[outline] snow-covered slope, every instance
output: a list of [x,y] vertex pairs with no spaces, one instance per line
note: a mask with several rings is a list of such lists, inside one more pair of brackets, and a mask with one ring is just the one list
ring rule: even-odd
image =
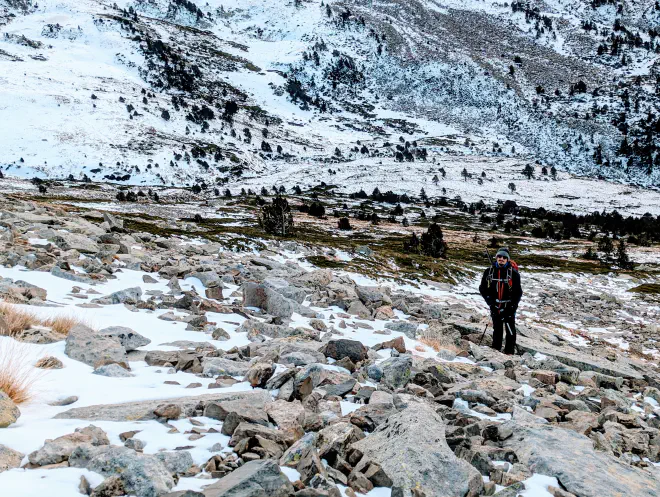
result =
[[336,1],[211,0],[203,3],[185,0],[119,1],[112,4],[90,0],[47,0],[41,1],[0,0],[0,164],[4,172],[25,177],[42,176],[168,185],[221,184],[246,176],[267,178],[286,169],[293,178],[300,167],[333,170],[341,162],[368,166],[373,178],[388,179],[387,166],[400,161],[428,162],[467,155],[492,155],[526,163],[535,161],[577,173],[657,186],[660,176],[658,149],[658,31],[660,12],[653,0],[620,2],[621,8],[598,2],[560,0],[506,3],[487,1],[425,0],[379,2],[371,0]]

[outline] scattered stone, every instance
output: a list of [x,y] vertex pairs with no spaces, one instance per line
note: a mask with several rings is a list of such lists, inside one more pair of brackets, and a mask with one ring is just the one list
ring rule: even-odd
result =
[[43,358],[39,359],[35,365],[35,367],[43,369],[62,369],[64,366],[61,360],[53,356],[43,357]]
[[19,408],[15,405],[11,398],[0,389],[0,428],[6,428],[17,421],[17,420],[21,415]]
[[98,333],[86,326],[79,324],[71,329],[66,339],[65,352],[69,357],[94,367],[100,366],[104,364],[118,363],[127,366],[128,362],[125,349],[121,344],[118,338],[104,336]]

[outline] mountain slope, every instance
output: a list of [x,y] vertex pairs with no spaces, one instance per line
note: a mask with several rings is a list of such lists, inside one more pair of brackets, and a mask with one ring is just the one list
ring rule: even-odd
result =
[[533,161],[580,174],[612,178],[642,185],[659,185],[658,148],[658,31],[660,12],[653,1],[620,2],[615,5],[576,1],[525,2],[429,1],[270,2],[265,0],[192,2],[188,0],[104,3],[90,0],[28,3],[0,0],[0,101],[1,165],[10,174],[142,183],[177,185],[233,183],[243,177],[269,178],[273,172],[315,165],[331,170],[344,161],[367,164],[375,178],[380,176],[378,165],[409,161],[425,162],[464,155],[509,157],[523,165]]

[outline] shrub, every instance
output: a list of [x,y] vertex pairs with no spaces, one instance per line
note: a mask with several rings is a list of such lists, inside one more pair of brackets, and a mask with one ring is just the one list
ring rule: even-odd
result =
[[262,207],[258,217],[259,224],[267,233],[279,236],[290,236],[293,231],[293,219],[288,201],[284,198],[279,196],[274,198],[271,204],[266,204]]
[[343,217],[338,220],[338,228],[341,230],[352,230],[349,220],[347,217]]
[[445,256],[447,248],[446,242],[444,242],[442,230],[438,224],[432,223],[429,227],[426,233],[422,233],[420,241],[420,249],[423,254],[432,257],[441,257]]
[[309,207],[308,213],[312,216],[319,217],[323,217],[325,214],[325,208],[321,202],[312,202]]

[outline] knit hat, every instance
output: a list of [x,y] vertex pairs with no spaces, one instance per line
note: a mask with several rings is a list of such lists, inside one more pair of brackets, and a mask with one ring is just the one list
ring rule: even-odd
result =
[[504,247],[501,247],[497,252],[495,257],[502,256],[510,260],[510,256],[509,253],[508,248]]

